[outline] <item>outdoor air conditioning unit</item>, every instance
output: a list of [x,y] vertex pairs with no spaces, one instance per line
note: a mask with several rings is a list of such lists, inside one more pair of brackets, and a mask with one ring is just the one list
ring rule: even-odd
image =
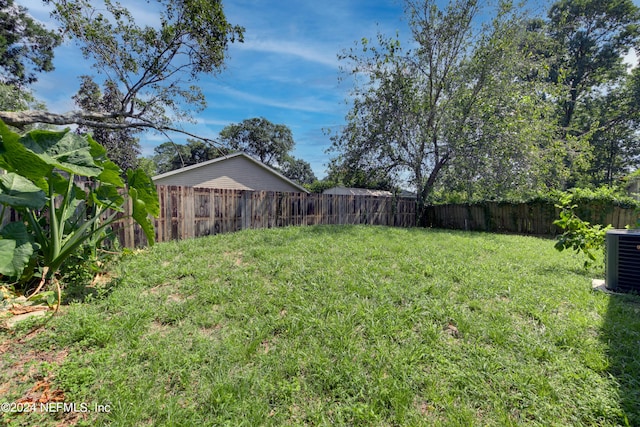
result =
[[617,292],[635,292],[640,293],[640,230],[609,230],[606,234],[606,277],[605,284],[608,289]]

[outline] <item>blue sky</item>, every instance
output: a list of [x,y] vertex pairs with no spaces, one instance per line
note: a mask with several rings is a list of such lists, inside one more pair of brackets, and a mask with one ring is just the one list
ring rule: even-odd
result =
[[[203,76],[198,84],[204,91],[209,107],[197,116],[198,125],[183,124],[184,128],[196,134],[212,138],[216,137],[224,126],[254,117],[264,117],[274,123],[287,125],[291,130],[296,144],[293,154],[311,164],[315,174],[320,178],[324,176],[329,156],[325,152],[331,143],[324,129],[337,129],[344,124],[348,106],[346,102],[351,86],[348,82],[339,82],[340,73],[337,55],[363,37],[374,38],[378,31],[388,34],[406,30],[406,23],[403,19],[403,6],[401,0],[280,0],[276,1],[254,0],[223,1],[225,13],[231,23],[245,27],[245,42],[231,45],[223,72],[215,76]],[[40,75],[39,80],[33,87],[36,97],[45,102],[51,111],[66,112],[75,108],[71,98],[77,91],[79,84],[78,76],[85,74],[96,75],[81,55],[76,45],[69,42],[55,51],[55,71]],[[17,3],[27,8],[32,16],[45,23],[51,23],[47,9],[40,0],[16,0]],[[148,132],[140,137],[144,155],[151,155],[155,146],[166,141],[165,137]],[[142,20],[151,18],[144,10],[147,2],[139,0],[125,3]],[[173,134],[174,142],[185,143],[187,138]]]
[[[187,131],[214,139],[224,126],[254,117],[264,117],[274,123],[286,125],[291,129],[296,143],[294,155],[310,163],[318,179],[324,177],[329,156],[325,151],[331,145],[325,129],[338,130],[344,123],[349,107],[347,102],[351,85],[348,81],[340,82],[340,64],[336,55],[364,37],[374,38],[378,32],[389,35],[408,33],[401,0],[228,0],[223,2],[226,15],[231,23],[245,27],[245,43],[231,45],[225,69],[220,75],[202,77],[199,83],[206,96],[208,108],[197,116],[197,125],[183,124]],[[65,112],[74,109],[72,95],[76,93],[79,86],[78,76],[85,74],[96,75],[74,44],[68,43],[55,50],[55,72],[40,75],[38,83],[33,86],[36,97],[45,102],[52,112]],[[18,4],[25,6],[36,19],[46,23],[52,22],[41,0],[15,0]],[[145,0],[124,2],[141,22],[153,25],[153,15],[144,9],[149,7]],[[140,137],[144,155],[152,155],[154,147],[166,141],[166,137],[147,132]],[[533,9],[544,10],[545,0],[530,1],[538,6]],[[187,138],[173,134],[174,142],[185,143]]]

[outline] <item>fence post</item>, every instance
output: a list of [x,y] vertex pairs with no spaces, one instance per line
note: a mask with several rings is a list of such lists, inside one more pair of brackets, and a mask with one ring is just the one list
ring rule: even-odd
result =
[[247,229],[251,228],[252,196],[252,192],[248,190],[242,190],[240,202],[241,206],[240,205],[241,219],[241,229]]
[[183,215],[182,218],[183,223],[182,225],[183,235],[182,239],[195,238],[195,193],[193,187],[183,187],[182,196]]

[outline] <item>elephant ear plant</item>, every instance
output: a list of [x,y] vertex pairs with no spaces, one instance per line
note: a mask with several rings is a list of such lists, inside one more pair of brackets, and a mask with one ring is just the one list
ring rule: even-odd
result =
[[103,241],[110,226],[122,218],[123,207],[129,197],[133,208],[130,216],[140,225],[150,244],[154,243],[154,228],[149,216],[157,217],[159,212],[158,198],[152,181],[142,170],[128,171],[126,186],[118,166],[107,158],[105,149],[88,135],[79,135],[69,131],[34,130],[22,135],[15,133],[0,121],[0,167],[7,172],[0,176],[0,219],[4,219],[10,208],[17,213],[18,220],[6,223],[0,230],[0,274],[5,282],[19,283],[33,296],[42,290],[45,284],[54,282],[58,288],[58,306],[60,298],[60,291],[56,276],[67,259],[81,249],[89,248],[94,251]]

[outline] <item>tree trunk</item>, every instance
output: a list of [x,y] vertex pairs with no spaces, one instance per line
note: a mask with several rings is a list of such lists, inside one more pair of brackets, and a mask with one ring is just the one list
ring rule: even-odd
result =
[[428,220],[428,209],[427,200],[433,188],[442,169],[448,161],[448,154],[436,162],[426,182],[418,192],[417,197],[417,225],[421,227],[426,227],[429,225]]

